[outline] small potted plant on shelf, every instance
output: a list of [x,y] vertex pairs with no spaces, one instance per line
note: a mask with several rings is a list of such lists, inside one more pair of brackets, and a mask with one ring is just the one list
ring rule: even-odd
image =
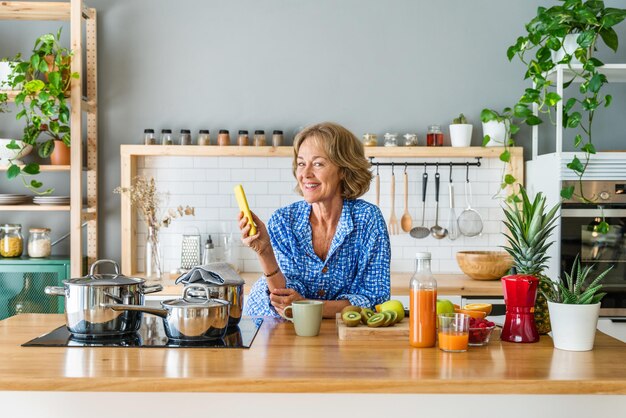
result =
[[565,273],[566,283],[562,281],[554,282],[547,278],[542,278],[542,286],[541,292],[548,302],[549,311],[552,327],[552,335],[555,348],[572,351],[588,351],[593,349],[601,301],[606,293],[601,293],[602,286],[601,282],[613,266],[598,275],[589,283],[587,283],[594,266],[588,266],[581,267],[580,259],[577,257],[570,273]]
[[505,219],[504,223],[508,230],[504,235],[510,245],[503,247],[514,259],[513,267],[517,273],[502,278],[507,309],[506,321],[502,331],[502,340],[516,342],[536,342],[539,338],[539,334],[544,334],[550,332],[550,319],[546,300],[541,291],[537,296],[537,288],[546,290],[546,283],[540,283],[549,256],[545,254],[554,241],[547,241],[556,225],[557,214],[560,204],[554,206],[546,212],[546,197],[539,192],[532,202],[524,188],[520,187],[519,195],[522,201],[518,204],[514,203],[505,205],[504,210]]
[[[12,68],[7,84],[12,89],[22,88],[14,97],[17,108],[16,120],[25,120],[22,141],[24,145],[34,147],[41,158],[51,157],[52,164],[69,165],[70,127],[70,113],[67,93],[72,79],[78,78],[78,73],[71,72],[71,63],[72,51],[60,45],[61,28],[56,34],[45,34],[37,39],[29,59],[16,63]],[[39,173],[39,165],[35,162],[22,167],[11,163],[7,171],[7,178],[13,178],[23,175],[34,175]],[[33,180],[29,183],[25,183],[26,187],[37,193],[51,193],[51,189],[41,192],[42,183]],[[6,103],[7,97],[0,97],[0,101]]]
[[469,124],[466,118],[462,112],[458,118],[454,118],[452,124],[449,125],[451,144],[454,147],[467,147],[471,145],[471,140],[473,125]]

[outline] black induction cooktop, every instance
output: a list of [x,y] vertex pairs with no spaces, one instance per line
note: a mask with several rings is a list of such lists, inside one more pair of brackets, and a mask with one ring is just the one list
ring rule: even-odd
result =
[[214,340],[191,342],[171,340],[167,338],[161,318],[144,314],[140,330],[136,333],[121,337],[94,338],[86,340],[73,337],[64,325],[48,333],[21,345],[25,347],[132,347],[159,348],[250,348],[255,337],[263,321],[262,318],[243,317],[238,325],[229,327],[224,338]]

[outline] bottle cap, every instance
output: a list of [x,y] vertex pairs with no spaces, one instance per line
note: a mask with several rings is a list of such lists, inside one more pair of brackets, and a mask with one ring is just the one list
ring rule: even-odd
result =
[[203,129],[198,132],[201,134],[208,134],[210,133],[209,130],[207,130]]
[[255,135],[260,134],[260,135],[264,135],[265,134],[264,130],[255,130]]
[[186,129],[181,129],[180,133],[183,134],[190,134],[191,132],[190,130]]
[[172,130],[171,132],[171,129],[162,129],[161,132],[163,134],[171,134]]
[[154,129],[146,129],[145,128],[144,133],[149,134],[147,133],[152,133],[152,134],[154,133]]
[[418,259],[431,259],[431,253],[429,252],[416,252],[415,256],[417,260]]
[[274,129],[273,134],[282,135],[283,133],[283,131],[281,130],[275,130]]
[[223,134],[228,134],[229,132],[228,130],[222,129],[218,131],[220,132],[218,133]]
[[246,130],[239,130],[239,134],[242,135],[248,135],[248,131]]

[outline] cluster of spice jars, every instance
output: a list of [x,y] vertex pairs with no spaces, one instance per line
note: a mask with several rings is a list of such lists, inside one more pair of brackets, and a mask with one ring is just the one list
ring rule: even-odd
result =
[[[4,224],[0,226],[0,256],[7,258],[13,258],[22,256],[24,249],[24,241],[21,230],[22,226],[19,224]],[[46,228],[30,228],[29,233],[27,251],[28,249],[28,256],[34,258],[49,257],[51,253],[50,229]]]
[[[247,130],[239,130],[236,140],[233,142],[229,131],[224,129],[219,130],[216,140],[212,144],[210,132],[208,129],[199,130],[196,143],[200,146],[214,145],[223,146],[233,145],[246,146],[265,146],[270,145],[276,147],[284,145],[284,135],[282,130],[273,130],[271,138],[267,138],[264,130],[255,130],[251,137]],[[160,138],[157,142],[154,129],[145,129],[143,141],[144,145],[193,145],[191,131],[187,129],[181,129],[178,138],[174,138],[171,129],[162,129]]]
[[[414,133],[407,133],[401,136],[405,139],[402,144],[398,139],[398,134],[394,133],[385,133],[383,146],[391,147],[403,145],[404,146],[418,146],[419,145],[418,135]],[[443,133],[439,125],[429,125],[426,137],[426,146],[443,146]],[[376,134],[367,133],[362,136],[363,145],[367,147],[378,146],[378,139]]]

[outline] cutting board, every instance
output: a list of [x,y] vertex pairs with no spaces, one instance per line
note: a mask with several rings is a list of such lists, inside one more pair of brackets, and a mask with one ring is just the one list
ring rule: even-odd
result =
[[401,322],[389,327],[384,327],[374,328],[361,324],[355,327],[347,327],[341,319],[339,312],[336,316],[336,321],[339,340],[389,340],[408,341],[409,337],[409,331],[408,318],[406,318]]

